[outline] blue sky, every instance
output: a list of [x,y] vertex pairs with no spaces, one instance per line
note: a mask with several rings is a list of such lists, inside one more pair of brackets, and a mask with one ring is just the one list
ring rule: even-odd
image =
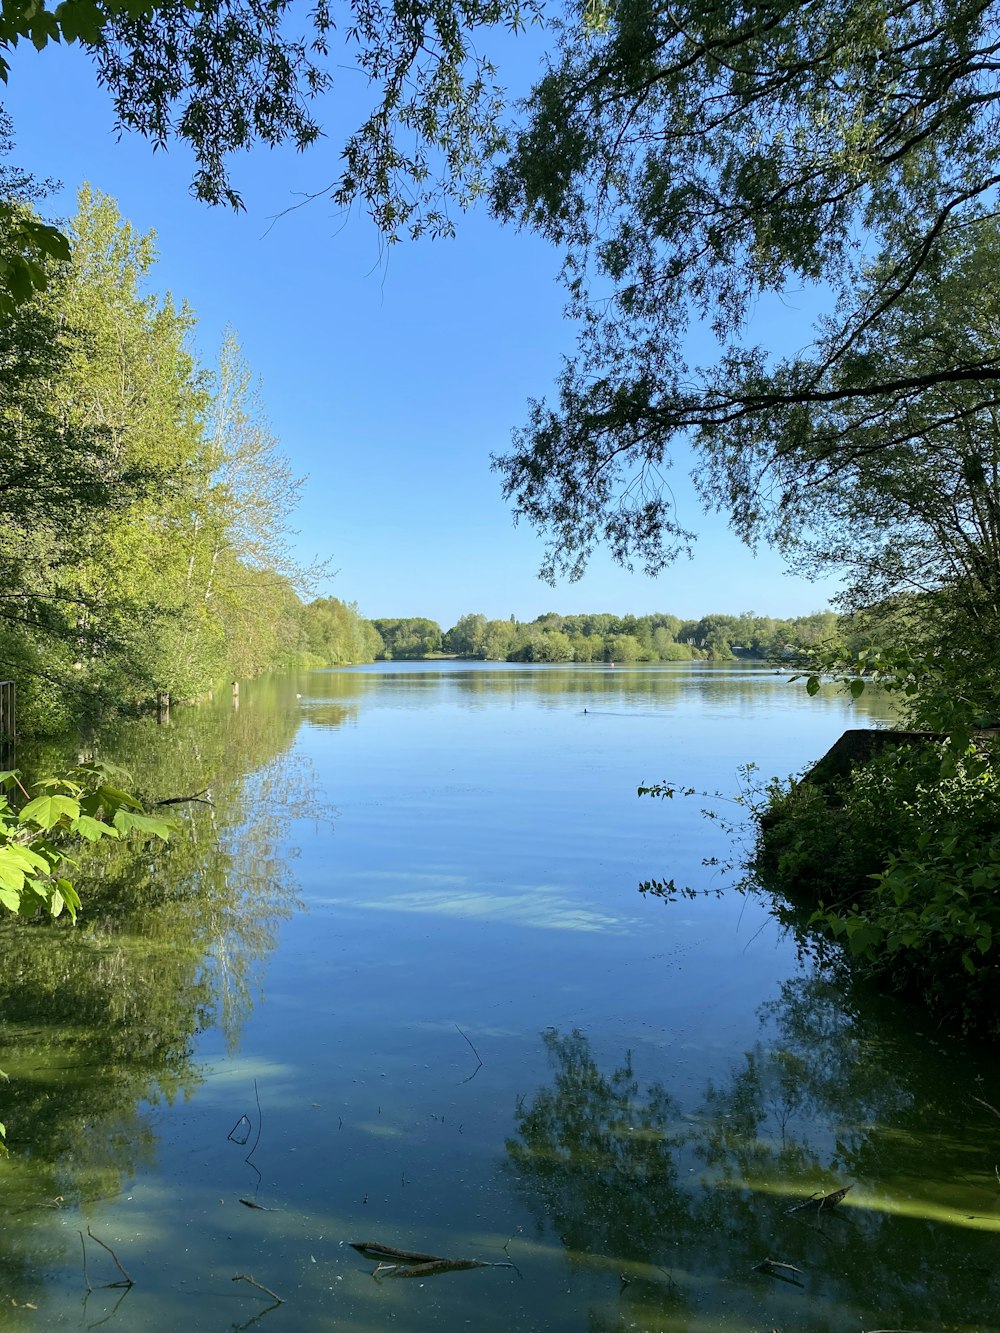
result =
[[[427,614],[447,627],[468,610],[525,620],[547,611],[673,612],[686,617],[716,611],[800,614],[826,606],[836,589],[833,583],[812,584],[786,574],[773,552],[749,553],[718,516],[703,516],[688,475],[692,460],[678,455],[670,476],[684,524],[700,534],[693,562],[683,559],[655,580],[621,570],[601,553],[580,582],[549,587],[536,578],[544,542],[530,527],[514,527],[489,456],[507,450],[511,429],[524,421],[527,398],[545,396],[574,340],[574,328],[563,319],[557,254],[537,238],[498,226],[482,211],[459,218],[458,239],[400,244],[386,253],[365,216],[342,217],[323,199],[275,217],[337,176],[337,131],[307,153],[260,149],[232,163],[247,212],[208,208],[188,196],[192,159],[177,145],[158,153],[135,135],[116,140],[110,101],[98,87],[90,63],[74,49],[16,50],[5,102],[16,132],[16,162],[64,184],[51,211],[71,213],[76,189],[83,179],[117,199],[123,214],[143,231],[156,230],[160,257],[154,284],[191,304],[199,319],[198,349],[210,364],[227,323],[236,327],[250,365],[261,375],[272,425],[297,473],[308,477],[295,521],[302,558],[328,558],[337,575],[320,590],[357,603],[369,617]],[[808,342],[808,319],[776,307],[798,344]],[[761,338],[775,332],[760,315]]]

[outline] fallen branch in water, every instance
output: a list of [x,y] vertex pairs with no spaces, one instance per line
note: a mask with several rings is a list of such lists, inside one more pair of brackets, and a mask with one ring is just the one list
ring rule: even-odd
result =
[[[133,1287],[134,1282],[118,1258],[115,1252],[111,1247],[94,1235],[88,1224],[87,1231],[88,1236],[109,1253],[122,1276],[122,1280],[102,1285],[111,1288],[124,1286]],[[83,1242],[82,1233],[80,1233],[82,1244]]]
[[437,1262],[440,1257],[424,1253],[404,1250],[375,1242],[349,1242],[350,1246],[366,1258],[383,1259],[391,1259],[410,1264],[420,1264],[432,1262]]
[[512,1261],[492,1262],[470,1259],[448,1259],[443,1258],[417,1265],[391,1264],[380,1263],[372,1276],[379,1276],[381,1272],[390,1277],[403,1278],[411,1278],[438,1275],[442,1273],[488,1267],[514,1268]]
[[387,1276],[401,1278],[431,1276],[448,1272],[487,1267],[515,1268],[511,1261],[492,1262],[475,1259],[452,1259],[420,1252],[409,1251],[375,1242],[348,1242],[352,1247],[366,1258],[379,1261],[372,1277]]
[[87,1267],[85,1244],[82,1231],[77,1232],[80,1236],[83,1255],[83,1271],[86,1287],[88,1293],[92,1292],[93,1288],[90,1282]]
[[803,1271],[790,1264],[773,1260],[768,1258],[755,1265],[752,1271],[765,1274],[799,1287],[805,1285],[797,1279],[804,1275]]
[[472,1073],[465,1079],[461,1081],[464,1083],[470,1082],[478,1073],[479,1069],[484,1065],[478,1051],[470,1039],[456,1023],[455,1028],[471,1048],[478,1062],[476,1067]]
[[255,1280],[251,1275],[238,1274],[233,1276],[232,1281],[245,1281],[250,1285],[260,1290],[266,1294],[279,1304],[284,1303],[284,1299],[279,1296],[269,1288]]
[[204,788],[199,792],[194,794],[163,799],[153,803],[154,808],[192,802],[201,803],[214,807],[214,802],[205,796],[208,788]]
[[972,1096],[972,1100],[976,1102],[987,1109],[1000,1119],[1000,1111],[985,1100],[978,1097]]
[[815,1194],[804,1202],[788,1210],[789,1214],[805,1211],[812,1211],[819,1212],[836,1207],[843,1199],[853,1186],[849,1185],[825,1195]]

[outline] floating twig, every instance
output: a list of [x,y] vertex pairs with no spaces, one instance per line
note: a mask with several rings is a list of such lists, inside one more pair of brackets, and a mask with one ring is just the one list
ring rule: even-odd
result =
[[[121,1289],[118,1297],[110,1311],[103,1317],[87,1325],[88,1330],[93,1329],[111,1321],[116,1314],[120,1306],[132,1289],[132,1288],[121,1283]],[[89,1292],[85,1302],[89,1297]]]
[[389,1259],[411,1264],[420,1264],[439,1261],[440,1256],[417,1252],[408,1251],[376,1242],[349,1242],[349,1245],[366,1258],[383,1259]]
[[233,1127],[227,1136],[227,1139],[236,1143],[241,1146],[245,1146],[250,1136],[252,1126],[248,1117],[244,1113]]
[[472,1080],[478,1073],[483,1064],[482,1060],[477,1049],[470,1039],[456,1023],[455,1025],[456,1029],[470,1047],[476,1057],[478,1063],[474,1071],[465,1079],[461,1083],[466,1083]]
[[255,1280],[252,1275],[240,1274],[235,1274],[231,1280],[234,1281],[244,1281],[263,1292],[279,1304],[284,1303],[284,1299],[278,1295],[271,1289]]
[[250,1199],[241,1197],[238,1201],[248,1208],[263,1211],[280,1211],[280,1209],[259,1204],[255,1201]]
[[256,1150],[260,1140],[262,1129],[262,1114],[256,1077],[254,1083],[255,1098],[258,1112],[258,1120],[257,1133],[252,1147],[244,1159],[245,1163],[249,1164]]
[[451,1259],[435,1255],[405,1250],[375,1242],[348,1242],[352,1247],[366,1258],[378,1261],[372,1276],[376,1278],[383,1276],[396,1277],[419,1277],[486,1267],[516,1268],[512,1261],[493,1262],[476,1259]]
[[82,1231],[78,1231],[81,1241],[81,1245],[83,1253],[83,1272],[88,1293],[92,1292],[93,1288],[90,1282],[88,1272],[84,1237]]
[[388,1276],[402,1278],[412,1278],[436,1275],[454,1271],[460,1271],[488,1267],[513,1268],[513,1263],[509,1261],[501,1262],[491,1262],[474,1259],[450,1259],[442,1258],[427,1263],[409,1266],[401,1264],[387,1266],[393,1271],[388,1272]]
[[840,1203],[853,1186],[849,1185],[825,1195],[817,1194],[812,1195],[808,1200],[788,1210],[789,1214],[805,1211],[811,1211],[820,1212],[834,1208]]
[[115,1252],[111,1247],[94,1235],[88,1224],[87,1231],[88,1236],[109,1253],[122,1276],[123,1281],[103,1284],[108,1287],[118,1287],[124,1285],[133,1286],[134,1282],[118,1258]]
[[776,1261],[768,1258],[755,1265],[752,1271],[762,1273],[800,1288],[805,1285],[797,1279],[804,1275],[803,1271],[792,1265],[780,1261]]
[[163,799],[153,803],[154,807],[168,806],[192,802],[201,803],[214,807],[214,802],[205,796],[208,788],[205,788],[194,794]]

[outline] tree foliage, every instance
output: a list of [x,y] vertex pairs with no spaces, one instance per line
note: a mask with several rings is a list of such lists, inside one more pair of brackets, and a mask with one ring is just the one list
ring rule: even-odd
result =
[[374,624],[361,616],[356,603],[347,604],[333,597],[315,599],[303,608],[303,625],[307,651],[326,665],[344,665],[371,662],[384,651],[384,642]]
[[128,776],[106,764],[84,763],[62,776],[37,780],[34,795],[24,787],[17,772],[0,773],[0,907],[30,918],[41,910],[55,920],[64,910],[75,921],[81,899],[64,871],[72,862],[73,846],[127,838],[130,833],[166,840],[173,828],[169,821],[147,814],[137,799],[122,787]]
[[408,617],[404,618],[375,619],[372,623],[384,642],[383,654],[385,658],[420,658],[432,653],[440,652],[442,647],[442,628],[434,621],[424,617]]
[[[796,520],[804,489],[875,438],[882,423],[911,414],[945,421],[947,396],[966,390],[985,408],[997,405],[1000,350],[971,339],[939,340],[914,355],[899,336],[905,302],[968,244],[973,222],[991,210],[1000,175],[1000,91],[996,84],[999,7],[988,0],[928,1],[900,6],[878,0],[742,5],[723,0],[690,0],[668,8],[643,0],[602,5],[597,24],[587,4],[564,24],[559,49],[528,103],[527,120],[493,190],[497,214],[536,229],[563,249],[570,312],[580,321],[579,349],[559,377],[557,403],[535,402],[511,453],[497,461],[516,511],[545,531],[551,541],[544,569],[578,575],[596,542],[605,540],[619,560],[655,571],[690,543],[663,476],[676,442],[693,438],[702,459],[698,479],[708,503],[728,509],[741,533],[752,539]],[[796,288],[828,296],[828,311],[809,346],[792,355],[755,344],[753,321],[759,302]],[[697,321],[711,328],[718,345],[714,361],[693,365],[688,334]]]
[[736,616],[713,614],[689,622],[662,612],[643,616],[602,614],[561,615],[553,611],[528,622],[489,620],[482,614],[465,614],[443,637],[445,651],[468,657],[541,663],[640,662],[689,661],[696,657],[730,661],[733,657],[762,659],[782,657],[812,649],[839,634],[850,634],[850,627],[830,610],[782,620],[750,612]]
[[[421,234],[446,235],[453,233],[452,207],[463,207],[484,191],[487,163],[507,144],[501,114],[504,99],[493,63],[479,50],[479,37],[497,28],[517,30],[540,17],[540,0],[356,0],[340,5],[321,0],[306,14],[289,0],[153,0],[2,0],[0,7],[0,79],[17,77],[13,48],[25,40],[40,51],[53,42],[79,45],[93,60],[99,82],[109,91],[118,130],[138,132],[158,148],[175,139],[192,149],[196,165],[191,191],[206,202],[242,207],[242,197],[230,171],[230,157],[258,143],[309,148],[324,134],[319,110],[325,96],[340,94],[343,83],[352,116],[362,88],[371,95],[341,147],[339,173],[321,193],[344,209],[360,202],[388,241]],[[45,286],[45,257],[67,258],[65,236],[39,219],[10,214],[0,205],[0,221],[9,253],[0,256],[0,314]]]
[[135,232],[108,197],[84,187],[70,230],[73,260],[53,268],[47,286],[0,327],[0,461],[5,475],[0,500],[5,539],[0,556],[0,674],[18,680],[20,729],[54,733],[104,711],[140,707],[161,691],[186,699],[204,692],[223,676],[246,676],[295,663],[305,648],[300,594],[310,586],[310,572],[295,562],[289,545],[291,512],[300,487],[269,426],[259,390],[230,331],[214,374],[201,366],[190,349],[194,314],[150,289],[155,270],[155,239]]
[[[800,492],[795,519],[776,535],[795,567],[807,573],[840,569],[847,575],[845,602],[852,609],[893,605],[911,612],[909,629],[897,613],[888,643],[916,645],[917,633],[954,657],[975,649],[982,665],[994,654],[1000,601],[1000,409],[991,389],[968,383],[946,383],[912,397],[887,397],[877,413],[867,413],[852,403],[829,407],[824,428],[827,438],[850,442],[829,450],[834,461],[817,469],[812,484]],[[881,341],[866,348],[872,362],[906,364],[917,374],[956,357],[985,359],[1000,348],[1000,305],[993,276],[1000,265],[1000,232],[994,219],[969,227],[960,242],[953,241],[934,268],[921,273],[884,323]]]

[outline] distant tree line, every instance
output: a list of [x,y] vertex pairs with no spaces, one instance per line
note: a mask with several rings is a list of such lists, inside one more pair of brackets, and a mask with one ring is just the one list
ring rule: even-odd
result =
[[[487,619],[484,614],[465,614],[447,631],[427,618],[379,619],[372,622],[383,644],[376,655],[384,659],[416,659],[428,656],[447,655],[484,660],[543,663],[612,661],[625,663],[697,660],[769,659],[791,656],[845,633],[845,620],[829,610],[783,620],[748,612],[738,615],[711,614],[689,621],[667,613],[643,615],[586,614],[565,616],[549,612],[529,622]],[[319,651],[311,641],[310,650]]]

